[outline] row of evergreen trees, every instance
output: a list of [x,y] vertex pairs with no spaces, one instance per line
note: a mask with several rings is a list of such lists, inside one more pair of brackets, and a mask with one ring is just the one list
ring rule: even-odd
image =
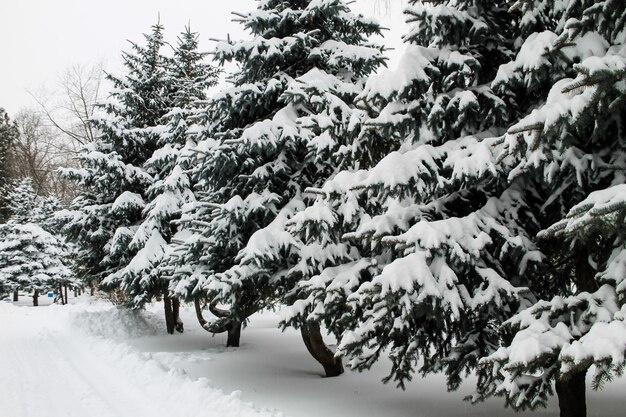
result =
[[0,296],[13,294],[13,301],[18,301],[19,291],[32,293],[33,305],[37,306],[39,295],[52,290],[63,300],[63,288],[67,292],[67,286],[77,290],[81,285],[71,268],[70,255],[71,249],[60,235],[60,228],[54,216],[61,208],[61,203],[54,197],[36,197],[30,177],[17,181],[7,181],[3,190],[9,216],[8,220],[0,225]]
[[[352,13],[343,0],[262,0],[255,11],[235,15],[252,36],[247,40],[218,42],[213,58],[216,64],[237,63],[228,87],[207,96],[219,72],[197,50],[197,33],[183,32],[172,56],[164,55],[163,26],[155,25],[143,44],[123,56],[127,72],[121,77],[108,76],[115,88],[94,123],[101,136],[82,153],[81,168],[66,170],[83,192],[64,215],[68,237],[79,246],[81,268],[106,289],[122,289],[130,305],[138,308],[156,297],[164,299],[169,333],[183,328],[177,316],[179,300],[195,303],[199,321],[209,332],[229,332],[228,344],[236,347],[245,320],[259,310],[285,305],[283,325],[300,328],[307,348],[331,376],[342,373],[342,356],[356,369],[367,369],[382,355],[389,355],[393,364],[389,378],[402,386],[416,373],[446,372],[449,388],[456,389],[468,371],[479,374],[473,402],[500,395],[516,410],[544,406],[555,385],[563,416],[585,416],[585,374],[595,364],[594,388],[622,373],[626,359],[626,227],[626,136],[624,132],[626,85],[626,5],[620,0],[549,1],[411,0],[407,9],[406,50],[397,70],[382,70],[385,48],[368,40],[383,29],[374,21]],[[322,343],[321,324],[341,341],[336,354]],[[206,321],[204,307],[217,317]]]

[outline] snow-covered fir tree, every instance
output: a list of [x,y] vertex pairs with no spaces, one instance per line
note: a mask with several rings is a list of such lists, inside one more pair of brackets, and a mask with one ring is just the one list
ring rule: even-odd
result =
[[51,223],[54,213],[50,209],[49,198],[40,200],[39,204],[35,206],[36,196],[30,178],[25,178],[18,182],[15,188],[8,193],[9,200],[12,204],[12,214],[7,223],[0,225],[0,293],[14,293],[14,301],[17,301],[17,290],[32,293],[33,303],[37,307],[39,294],[49,290],[58,290],[61,286],[75,286],[80,285],[68,265],[68,249],[63,240],[46,229]]
[[[326,262],[322,271],[314,269],[299,286],[300,296],[285,317],[285,323],[295,325],[306,320],[321,320],[342,340],[341,353],[354,357],[351,365],[362,370],[371,366],[388,347],[393,365],[391,376],[402,385],[415,372],[418,361],[422,359],[420,372],[435,372],[444,368],[454,346],[468,342],[466,349],[448,369],[452,389],[460,382],[460,375],[475,364],[481,350],[498,343],[498,333],[486,323],[494,319],[489,313],[517,300],[504,271],[512,257],[531,250],[528,236],[519,236],[517,244],[485,263],[475,261],[478,254],[494,249],[489,246],[492,223],[484,221],[495,202],[488,199],[490,182],[474,186],[464,183],[469,173],[478,172],[478,180],[492,174],[491,166],[481,166],[489,152],[483,139],[503,129],[512,116],[503,100],[495,94],[489,85],[499,65],[508,62],[515,51],[517,40],[512,19],[501,6],[492,2],[470,2],[477,7],[466,7],[468,2],[413,2],[406,12],[411,27],[404,38],[407,48],[397,70],[372,76],[359,99],[372,116],[365,123],[360,144],[366,157],[361,170],[341,172],[321,188],[308,190],[321,196],[313,205],[297,215],[291,223],[294,234],[316,236],[314,242],[322,245]],[[334,256],[335,247],[341,243],[348,244],[348,259]],[[502,242],[513,236],[505,228],[500,228]],[[478,215],[470,215],[476,209],[485,209]]]
[[[139,277],[150,276],[163,282],[164,269],[161,264],[166,257],[171,240],[176,231],[174,222],[180,218],[182,205],[195,202],[190,179],[187,174],[190,149],[195,147],[195,118],[198,107],[204,104],[209,86],[215,85],[218,73],[216,69],[205,61],[206,54],[198,51],[198,34],[188,28],[179,36],[172,60],[168,68],[165,81],[169,86],[172,96],[172,109],[161,118],[160,124],[151,130],[158,136],[157,142],[158,148],[146,162],[144,168],[154,181],[146,191],[146,204],[142,219],[130,243],[130,248],[135,254],[128,264],[119,274],[121,280],[127,282]],[[166,310],[171,309],[173,314],[166,314],[168,332],[173,333],[175,326],[178,331],[182,331],[182,322],[179,317],[179,299],[165,294]]]
[[[513,63],[502,68],[497,78],[536,91],[548,84],[548,88],[532,111],[508,129],[497,149],[501,168],[510,180],[537,184],[542,230],[535,238],[543,256],[540,270],[532,279],[530,287],[539,300],[507,321],[504,330],[504,346],[482,360],[477,399],[492,395],[504,396],[508,404],[516,408],[532,408],[545,405],[549,396],[554,394],[553,381],[563,417],[586,416],[585,381],[590,366],[595,365],[592,388],[597,389],[622,373],[626,362],[626,289],[625,190],[626,182],[626,134],[624,130],[626,117],[626,3],[614,0],[592,1],[588,0],[555,7],[560,14],[557,30],[530,35]],[[533,13],[543,4],[518,2],[520,9],[528,15]],[[552,68],[565,68],[566,76],[553,77]],[[537,39],[544,44],[542,49],[537,48]]]
[[[214,58],[222,63],[232,61],[238,62],[241,68],[230,78],[233,85],[212,98],[206,110],[204,140],[195,151],[199,154],[193,173],[204,196],[183,216],[185,239],[174,253],[177,269],[173,288],[190,299],[206,298],[211,311],[220,318],[215,322],[204,323],[207,330],[214,332],[229,330],[228,345],[238,345],[241,325],[251,314],[275,302],[291,287],[300,273],[292,268],[298,244],[284,229],[285,222],[304,206],[302,192],[305,188],[322,183],[333,172],[341,148],[344,152],[364,114],[354,109],[353,100],[362,88],[363,79],[384,61],[381,47],[368,43],[367,37],[380,32],[380,26],[372,20],[353,14],[343,1],[262,1],[256,11],[239,15],[241,22],[253,35],[253,40],[237,42],[220,42]],[[217,301],[229,306],[228,310],[216,309]]]
[[12,122],[4,109],[0,107],[0,222],[6,221],[9,215],[8,201],[7,197],[11,181],[11,163],[10,158],[11,150],[19,134],[14,122]]
[[135,255],[134,247],[131,243],[143,218],[149,188],[154,180],[144,166],[158,146],[160,136],[154,128],[160,125],[161,118],[170,111],[172,102],[171,83],[167,76],[171,60],[163,55],[163,26],[157,23],[145,37],[145,45],[132,43],[132,51],[122,54],[125,73],[120,76],[108,75],[107,79],[112,83],[113,88],[107,101],[99,105],[100,110],[92,121],[99,134],[96,141],[87,145],[80,157],[81,168],[64,170],[65,175],[76,182],[81,191],[69,210],[63,214],[66,223],[65,230],[70,240],[79,247],[78,262],[83,276],[96,280],[106,290],[121,290],[127,295],[126,304],[138,308],[155,296],[167,293],[167,284],[155,276],[140,274],[123,274],[124,269]]
[[[623,271],[623,203],[618,199],[623,178],[624,4],[615,1],[562,3],[517,1],[512,4],[482,1],[412,1],[407,13],[412,28],[404,39],[410,43],[400,66],[394,75],[373,76],[362,97],[378,115],[366,123],[400,139],[400,145],[371,169],[341,173],[323,187],[312,191],[325,196],[293,219],[294,232],[325,231],[344,216],[361,215],[342,239],[354,242],[354,261],[330,267],[300,285],[306,298],[296,302],[286,318],[289,323],[304,318],[324,320],[341,338],[340,353],[351,356],[354,368],[368,368],[388,349],[393,365],[390,377],[401,385],[415,373],[446,372],[450,389],[458,387],[465,372],[480,367],[477,399],[502,394],[516,410],[544,405],[555,380],[563,417],[584,415],[584,376],[591,363],[600,364],[597,382],[605,381],[624,364],[623,333],[612,331],[606,343],[619,349],[593,350],[585,335],[623,326],[623,296],[619,295]],[[329,232],[318,240],[337,238]]]
[[34,190],[32,178],[28,177],[15,181],[14,186],[7,194],[8,206],[11,216],[11,221],[19,223],[26,223],[32,220],[33,211],[36,207],[37,200],[37,196]]

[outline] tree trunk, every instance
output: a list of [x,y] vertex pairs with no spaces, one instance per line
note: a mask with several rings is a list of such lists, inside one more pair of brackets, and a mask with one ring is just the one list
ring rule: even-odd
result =
[[39,290],[34,290],[33,295],[33,306],[38,306]]
[[219,318],[225,318],[230,316],[230,311],[221,309],[216,306],[216,303],[210,303],[208,307],[210,312],[214,315]]
[[333,377],[341,375],[344,371],[341,359],[336,357],[332,351],[325,344],[322,337],[319,325],[313,322],[309,322],[301,327],[301,332],[302,338],[309,352],[324,368],[326,377]]
[[227,347],[240,347],[240,339],[242,326],[242,322],[234,319],[230,321],[227,336]]
[[96,287],[96,283],[95,280],[91,280],[90,283],[90,296],[95,296]]
[[68,304],[68,287],[69,286],[65,285],[64,290],[65,295],[65,299],[64,304]]
[[207,322],[204,318],[203,316],[201,303],[199,298],[195,298],[194,301],[194,305],[197,319],[199,323],[202,327],[206,329]]
[[239,347],[242,327],[242,322],[233,318],[228,318],[228,314],[223,310],[219,310],[214,306],[210,306],[211,311],[219,314],[220,320],[216,323],[209,323],[203,316],[201,302],[199,298],[194,298],[194,305],[198,321],[204,329],[212,333],[220,333],[227,332],[227,347]]
[[15,290],[13,294],[13,302],[18,302],[19,300],[19,294],[18,290]]
[[571,374],[568,375],[562,379],[557,378],[555,384],[560,410],[560,417],[586,417],[586,403],[585,384],[586,370]]
[[58,289],[59,293],[59,297],[62,305],[65,305],[65,302],[63,296],[63,291],[62,284],[59,284]]
[[163,299],[164,301],[164,308],[166,325],[167,333],[169,334],[173,334],[175,329],[175,322],[173,312],[172,304],[172,300],[169,296],[165,295]]
[[184,326],[182,321],[180,317],[180,300],[176,297],[175,296],[172,300],[172,307],[173,317],[175,325],[175,330],[179,333],[183,333],[184,331]]

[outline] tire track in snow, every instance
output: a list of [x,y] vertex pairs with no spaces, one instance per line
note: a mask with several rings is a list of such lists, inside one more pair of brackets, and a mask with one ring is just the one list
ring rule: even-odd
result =
[[[159,398],[151,398],[148,393],[129,383],[124,374],[120,372],[115,364],[109,363],[108,358],[95,357],[92,351],[85,350],[83,346],[76,346],[76,341],[67,334],[54,333],[51,338],[61,356],[62,360],[74,371],[99,400],[103,401],[114,412],[116,417],[148,416],[152,417],[171,416],[173,412],[166,404],[160,404]],[[158,408],[154,405],[159,403]]]
[[47,307],[31,308],[0,304],[0,417],[228,417],[285,417],[282,413],[270,410],[260,410],[248,403],[241,401],[238,395],[226,395],[219,390],[210,387],[206,380],[193,380],[175,370],[168,371],[154,360],[122,344],[84,334],[69,324],[69,314],[78,311],[71,308]]
[[[176,415],[170,407],[127,381],[126,377],[115,365],[108,362],[110,358],[95,356],[92,346],[51,321],[38,319],[38,311],[24,307],[9,310],[10,315],[0,313],[2,328],[0,335],[0,416],[23,417],[139,417],[143,416],[158,417]],[[17,313],[20,320],[15,320]]]
[[[0,402],[0,415],[15,417],[82,417],[97,414],[103,417],[121,417],[110,412],[107,404],[94,396],[89,397],[89,387],[84,384],[79,376],[60,359],[64,356],[53,343],[41,322],[35,318],[33,312],[21,307],[19,320],[14,316],[0,314],[0,320],[3,324],[0,334]],[[90,402],[85,402],[84,398],[90,398]]]

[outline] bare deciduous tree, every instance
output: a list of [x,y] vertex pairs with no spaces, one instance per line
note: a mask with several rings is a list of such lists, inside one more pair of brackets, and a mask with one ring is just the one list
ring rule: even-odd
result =
[[104,74],[102,62],[92,66],[80,65],[73,65],[67,68],[58,78],[55,89],[50,89],[42,86],[36,93],[31,92],[31,95],[35,100],[40,110],[52,127],[59,131],[69,143],[75,152],[79,150],[81,146],[94,141],[96,133],[92,125],[89,121],[93,116],[96,109],[96,104],[101,97],[102,92],[101,87]]
[[59,167],[67,165],[71,160],[73,153],[61,139],[59,133],[48,125],[39,111],[25,109],[21,111],[14,119],[19,133],[12,145],[9,154],[11,177],[15,178],[32,177],[35,191],[39,195],[46,195],[53,194],[62,199],[71,198],[71,189],[67,183],[57,175],[56,171]]
[[102,62],[92,66],[80,65],[72,65],[60,74],[54,87],[42,86],[35,92],[30,92],[37,105],[36,109],[23,109],[15,119],[19,130],[19,138],[14,145],[11,153],[13,176],[17,177],[32,176],[36,192],[40,195],[54,194],[66,201],[72,199],[75,193],[74,187],[55,172],[61,167],[75,166],[77,154],[83,146],[95,140],[96,132],[90,121],[96,110],[96,105],[100,97],[103,75]]

